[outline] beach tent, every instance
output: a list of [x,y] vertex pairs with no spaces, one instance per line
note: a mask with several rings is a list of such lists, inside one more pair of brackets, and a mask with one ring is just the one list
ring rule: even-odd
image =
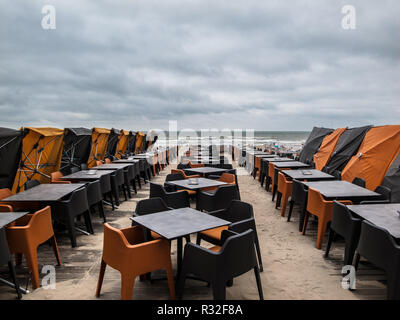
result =
[[64,174],[69,174],[71,167],[77,167],[79,168],[82,163],[87,163],[90,154],[91,146],[91,140],[92,130],[85,128],[66,128],[64,134],[64,144],[61,163],[60,171]]
[[330,174],[335,170],[342,171],[352,156],[356,153],[360,146],[366,134],[371,127],[372,126],[365,126],[363,127],[359,127],[347,129],[341,135],[338,141],[335,149],[325,167]]
[[135,153],[138,154],[142,152],[145,146],[146,136],[147,135],[141,132],[137,132],[136,135],[136,142]]
[[12,189],[16,173],[18,169],[19,162],[21,157],[22,148],[23,130],[18,130],[0,127],[0,189],[5,188]]
[[55,128],[43,127],[45,128],[37,128],[27,127],[22,130],[24,130],[24,136],[22,144],[22,152],[18,170],[15,179],[13,187],[13,192],[19,192],[23,190],[25,182],[29,180],[35,179],[42,183],[46,183],[50,182],[50,174],[55,171],[59,171],[63,148],[63,144],[64,130]]
[[330,134],[326,136],[323,140],[319,149],[317,153],[314,154],[313,160],[315,164],[316,169],[320,170],[324,169],[323,168],[329,160],[332,154],[336,147],[338,141],[341,135],[346,129],[347,128],[338,128]]
[[128,154],[135,154],[136,148],[136,132],[130,131],[129,137],[128,144],[126,152]]
[[400,203],[400,152],[392,163],[385,176],[383,180],[382,185],[387,187],[391,189],[391,202],[398,203]]
[[309,164],[313,163],[313,157],[320,147],[323,140],[327,135],[331,134],[331,133],[335,130],[326,128],[318,127],[314,127],[305,143],[303,148],[299,156],[299,161]]
[[[372,127],[366,134],[364,139],[361,144],[357,154],[352,157],[342,172],[342,179],[351,182],[357,177],[364,179],[366,182],[366,187],[371,190],[382,184],[386,174],[390,168],[392,169],[391,174],[400,167],[397,165],[392,166],[395,161],[399,156],[400,148],[400,125],[389,125],[385,126]],[[397,178],[396,183],[400,182]],[[390,180],[391,178],[386,179]]]
[[112,128],[109,135],[108,140],[107,146],[106,153],[105,157],[108,158],[112,159],[115,156],[118,142],[119,138],[121,134],[121,131],[117,129],[113,128]]
[[109,129],[101,128],[93,128],[92,133],[92,143],[90,155],[88,161],[88,167],[90,168],[96,165],[96,161],[99,160],[104,160],[105,155],[110,131]]
[[121,130],[121,133],[118,139],[118,144],[117,142],[115,157],[117,157],[119,159],[123,158],[122,157],[127,151],[128,146],[131,132],[125,130]]

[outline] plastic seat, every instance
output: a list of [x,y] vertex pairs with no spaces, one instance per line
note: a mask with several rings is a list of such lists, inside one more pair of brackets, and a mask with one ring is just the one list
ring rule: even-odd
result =
[[31,273],[32,285],[34,289],[40,287],[37,254],[37,250],[39,245],[49,240],[50,241],[54,251],[58,265],[61,265],[61,261],[57,244],[53,229],[50,205],[32,214],[29,214],[19,219],[11,226],[6,229],[6,234],[11,254],[17,254],[17,264],[21,264],[22,260],[22,255],[24,256],[29,269]]
[[175,209],[187,207],[190,207],[189,196],[189,194],[184,190],[173,192],[167,192],[162,185],[150,182],[150,194],[149,198],[161,198],[167,205],[167,206]]
[[136,277],[143,275],[156,270],[162,269],[166,270],[171,299],[175,298],[174,280],[172,270],[169,244],[167,240],[160,239],[144,242],[142,229],[135,226],[119,230],[112,227],[107,223],[104,224],[104,233],[103,250],[101,264],[96,292],[96,297],[100,296],[101,289],[107,264],[121,273],[121,300],[130,300],[132,297],[133,290]]
[[178,282],[177,291],[177,295],[180,299],[183,294],[184,286],[187,275],[192,274],[201,279],[210,283],[213,291],[213,296],[214,300],[226,300],[226,287],[227,283],[232,281],[232,279],[250,271],[254,270],[260,300],[263,300],[263,294],[262,287],[256,255],[254,248],[253,230],[248,230],[239,234],[229,230],[223,230],[221,238],[221,242],[222,246],[215,247],[211,249],[207,249],[192,243],[187,243],[185,246],[181,273]]
[[292,195],[290,201],[290,207],[287,220],[289,223],[290,221],[293,210],[294,204],[298,204],[300,206],[299,223],[299,231],[301,232],[303,228],[305,214],[306,214],[308,195],[308,189],[303,183],[299,181],[294,179],[293,181],[292,179]]
[[100,166],[103,165],[103,161],[97,160],[96,161],[96,166]]
[[392,192],[390,188],[383,186],[379,186],[374,190],[377,194],[378,193],[381,195],[380,200],[365,200],[360,203],[361,204],[372,204],[387,203],[391,203],[391,196]]
[[[333,201],[327,201],[322,197],[321,193],[309,187],[308,195],[307,208],[303,228],[303,235],[305,234],[308,222],[308,219],[310,214],[314,215],[318,217],[318,226],[317,241],[316,245],[317,249],[321,249],[323,240],[327,227],[328,223],[332,221],[332,215]],[[347,200],[343,200],[338,202],[345,204],[350,205],[353,203]]]
[[56,172],[51,173],[51,183],[66,184],[71,184],[71,182],[69,181],[65,181],[60,178],[64,176],[63,175],[60,171],[56,171]]
[[256,226],[253,209],[252,205],[248,203],[237,200],[233,200],[228,208],[208,213],[211,215],[231,222],[230,226],[225,226],[217,228],[206,230],[198,233],[196,244],[200,245],[202,239],[216,245],[220,245],[222,231],[228,229],[238,233],[251,229],[254,231],[254,242],[257,254],[260,271],[263,272],[263,267],[261,253]]
[[171,174],[181,174],[184,178],[185,179],[198,178],[202,177],[198,174],[194,175],[185,175],[187,174],[183,171],[185,170],[177,169],[171,169]]
[[86,185],[87,196],[89,211],[91,211],[92,207],[96,205],[97,205],[99,212],[100,217],[103,218],[103,221],[106,222],[106,219],[103,204],[103,198],[100,181],[98,180],[94,180],[96,181],[88,182]]
[[387,299],[392,300],[400,300],[400,276],[399,272],[400,268],[400,245],[396,243],[392,236],[388,232],[388,231],[373,224],[365,220],[361,223],[361,231],[359,243],[358,243],[356,260],[354,265],[357,271],[359,262],[361,256],[365,258],[370,262],[379,268],[383,269],[386,273],[387,277]]
[[288,178],[281,172],[279,172],[278,175],[278,182],[277,191],[278,195],[277,196],[276,207],[277,209],[280,205],[281,207],[281,217],[285,216],[286,207],[288,202],[288,200],[292,193],[292,188],[293,182]]
[[226,209],[230,204],[232,200],[238,200],[237,198],[236,185],[224,185],[219,187],[214,193],[204,192],[206,191],[200,191],[197,193],[196,204],[196,209],[202,211],[204,210],[209,212],[222,209]]

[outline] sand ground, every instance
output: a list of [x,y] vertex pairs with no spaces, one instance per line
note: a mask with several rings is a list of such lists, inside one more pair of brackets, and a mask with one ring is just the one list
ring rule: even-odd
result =
[[[264,267],[261,277],[265,299],[385,299],[386,295],[385,275],[368,264],[362,263],[357,275],[357,289],[353,291],[343,289],[341,285],[341,276],[343,245],[340,241],[334,244],[329,259],[323,259],[324,250],[316,250],[316,225],[311,224],[304,237],[298,230],[297,210],[296,208],[291,222],[287,222],[285,217],[281,217],[280,210],[276,210],[270,194],[242,168],[238,168],[238,177],[242,201],[250,202],[254,208]],[[94,299],[101,256],[103,238],[102,221],[97,215],[93,215],[94,235],[78,235],[78,248],[71,248],[66,233],[57,234],[63,266],[56,267],[56,288],[46,290],[42,288],[32,291],[28,295],[23,295],[23,299],[76,299],[80,300]],[[130,226],[130,218],[139,200],[148,198],[149,184],[145,184],[129,201],[124,201],[116,211],[106,211],[108,221],[112,225],[120,228]],[[233,287],[227,288],[227,299],[259,299],[253,271],[234,279]],[[137,279],[135,285],[133,299],[169,299],[169,294],[166,280],[159,280],[152,283],[148,281],[142,282]],[[120,272],[107,267],[100,299],[120,299]],[[203,282],[187,279],[183,299],[212,299],[211,289]],[[39,270],[46,264],[55,264],[55,259],[49,246],[45,244],[39,248]],[[0,299],[15,299],[15,292],[10,288],[0,284]],[[27,270],[24,263],[17,270],[19,280],[24,286],[27,279]],[[163,183],[166,176],[175,165],[170,165],[151,181]],[[175,241],[172,241],[172,262],[174,268],[176,264]],[[7,277],[7,269],[1,267],[0,277]],[[155,272],[153,277],[163,276],[164,272]],[[192,235],[192,242],[196,237]]]

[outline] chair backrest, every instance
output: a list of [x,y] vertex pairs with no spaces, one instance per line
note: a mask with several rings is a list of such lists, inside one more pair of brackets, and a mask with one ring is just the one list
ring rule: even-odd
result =
[[185,179],[184,175],[183,175],[180,173],[172,173],[167,175],[165,181],[172,181],[183,180]]
[[231,184],[236,184],[236,182],[235,175],[230,173],[226,173],[226,172],[222,174],[217,180],[223,182]]
[[95,180],[86,184],[86,188],[87,194],[88,205],[91,206],[100,202],[101,200],[102,202],[102,192],[100,182],[99,180]]
[[125,181],[124,180],[124,174],[122,169],[117,169],[119,170],[115,170],[115,175],[118,186],[123,185]]
[[322,213],[322,210],[327,209],[329,209],[328,206],[333,206],[333,202],[331,201],[326,201],[322,196],[320,192],[312,188],[309,188],[308,192],[307,209],[308,212],[317,216]]
[[137,203],[136,209],[135,211],[136,215],[143,215],[155,213],[164,211],[171,210],[166,204],[163,200],[162,198],[157,197],[155,198],[151,198],[142,200]]
[[86,187],[82,187],[72,192],[71,196],[68,200],[69,203],[70,201],[70,210],[75,214],[73,215],[78,215],[83,213],[87,211],[89,209],[88,204],[88,199],[87,194]]
[[74,166],[73,165],[70,169],[71,174],[74,173],[78,172],[79,170],[80,172],[80,168]]
[[149,198],[153,198],[158,197],[164,199],[165,199],[166,195],[166,192],[163,186],[159,184],[152,182],[150,182],[150,193]]
[[222,185],[224,186],[219,186],[213,197],[214,202],[213,209],[214,210],[222,209],[226,209],[231,203],[232,200],[237,200],[237,189],[235,185]]
[[60,171],[55,171],[57,172],[52,172],[51,175],[51,182],[54,182],[63,181],[59,178],[63,177],[63,175]]
[[189,164],[186,164],[180,163],[177,165],[177,169],[186,169],[190,168]]
[[38,180],[34,179],[26,181],[24,185],[25,189],[26,190],[30,189],[41,184],[40,183]]
[[225,162],[220,164],[220,168],[224,169],[231,170],[233,169],[233,165],[229,163],[225,163],[226,161]]
[[304,184],[300,181],[294,179],[294,180],[291,181],[293,182],[292,189],[292,193],[291,198],[295,203],[300,204],[307,204],[308,190]]
[[107,158],[105,158],[105,163],[107,164],[111,164],[112,163],[111,159]]
[[361,223],[361,219],[355,218],[351,213],[349,209],[343,204],[335,200],[333,203],[332,215],[331,228],[340,235],[345,237],[350,234],[352,228],[355,232],[359,231]]
[[52,222],[51,210],[50,206],[46,206],[46,207],[42,209],[35,212],[30,219],[29,223],[27,225],[30,231],[30,236],[31,236],[30,240],[32,243],[41,243],[45,240],[47,240],[54,235],[53,227]]
[[257,262],[255,253],[254,242],[254,233],[251,229],[242,233],[231,235],[224,243],[220,251],[220,259],[222,259],[222,263],[221,266],[222,270],[220,271],[226,279],[230,279],[238,276],[247,272],[257,266]]
[[[340,180],[342,179],[341,172],[337,170],[335,170],[330,173],[330,174],[336,178],[336,180]],[[329,169],[328,168],[326,173],[329,173]]]
[[391,195],[392,193],[391,189],[385,186],[378,186],[377,188],[376,186],[375,192],[381,194],[382,196],[382,200],[389,200],[387,201],[391,202]]
[[279,193],[280,192],[282,192],[284,187],[285,187],[286,184],[288,179],[287,180],[285,176],[282,172],[278,172],[278,182],[277,184]]
[[100,166],[104,163],[102,161],[98,160],[96,160],[96,166]]
[[83,163],[80,165],[82,171],[83,170],[88,170],[89,169],[87,164],[85,163]]
[[7,198],[13,195],[13,194],[10,189],[6,188],[2,188],[4,189],[0,189],[0,200],[3,199]]
[[254,216],[253,208],[251,204],[249,203],[238,200],[232,200],[230,204],[226,210],[225,209],[226,215],[226,220],[233,222],[241,221],[247,219],[253,218]]
[[361,178],[357,177],[353,179],[352,183],[361,187],[365,188],[366,184],[365,180]]
[[104,175],[100,176],[100,180],[99,178],[102,193],[105,194],[111,191],[111,184],[110,175],[108,174],[106,175]]

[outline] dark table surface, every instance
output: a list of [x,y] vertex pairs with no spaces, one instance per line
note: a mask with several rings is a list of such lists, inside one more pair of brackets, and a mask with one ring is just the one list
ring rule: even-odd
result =
[[180,208],[182,209],[177,209],[150,214],[140,216],[131,218],[134,222],[159,234],[169,240],[175,239],[194,233],[222,226],[229,225],[231,222],[218,218],[191,208]]
[[277,169],[278,168],[306,168],[310,167],[310,165],[297,161],[280,161],[274,162],[276,161],[271,161]]
[[76,183],[74,184],[41,184],[25,191],[23,191],[7,198],[0,200],[0,201],[11,202],[38,202],[57,201],[74,191],[80,188],[86,184]]
[[123,169],[127,167],[132,165],[132,163],[112,163],[110,164],[103,164],[99,166],[92,167],[91,169],[96,170],[116,170]]
[[[335,179],[335,177],[319,170],[313,169],[302,169],[298,170],[282,170],[281,172],[287,176],[293,179],[300,180],[305,180],[309,181],[316,180],[331,180]],[[304,173],[309,173],[307,174]]]
[[16,220],[24,216],[30,212],[0,212],[0,229],[4,228],[5,227]]
[[90,172],[94,172],[94,174],[89,174],[90,170],[84,170],[80,171],[61,177],[62,180],[80,180],[89,181],[96,180],[100,179],[101,176],[113,173],[115,171],[113,170],[98,170],[94,169]]
[[193,172],[204,174],[215,173],[224,172],[228,170],[228,169],[217,168],[213,167],[201,167],[199,168],[192,168],[184,169],[184,171],[188,171]]
[[275,154],[275,157],[261,158],[261,161],[266,163],[271,162],[291,162],[296,160],[290,158],[284,157],[277,157]]
[[354,198],[369,200],[378,199],[381,195],[377,193],[346,181],[338,180],[333,180],[331,181],[321,181],[307,182],[303,182],[303,184],[320,192],[326,199],[333,200],[346,200],[346,199],[350,200]]
[[391,204],[379,204],[357,205],[351,205],[347,206],[351,211],[360,217],[371,222],[372,223],[377,226],[385,229],[395,238],[400,239],[400,214],[397,212],[400,211],[400,204],[396,203]]
[[170,184],[185,188],[186,189],[195,190],[203,188],[219,186],[224,185],[228,184],[227,183],[214,180],[205,178],[197,178],[198,180],[198,184],[194,185],[188,183],[191,179],[180,180],[174,181],[166,181],[167,184]]
[[136,163],[140,161],[139,159],[120,159],[112,161],[112,163]]

